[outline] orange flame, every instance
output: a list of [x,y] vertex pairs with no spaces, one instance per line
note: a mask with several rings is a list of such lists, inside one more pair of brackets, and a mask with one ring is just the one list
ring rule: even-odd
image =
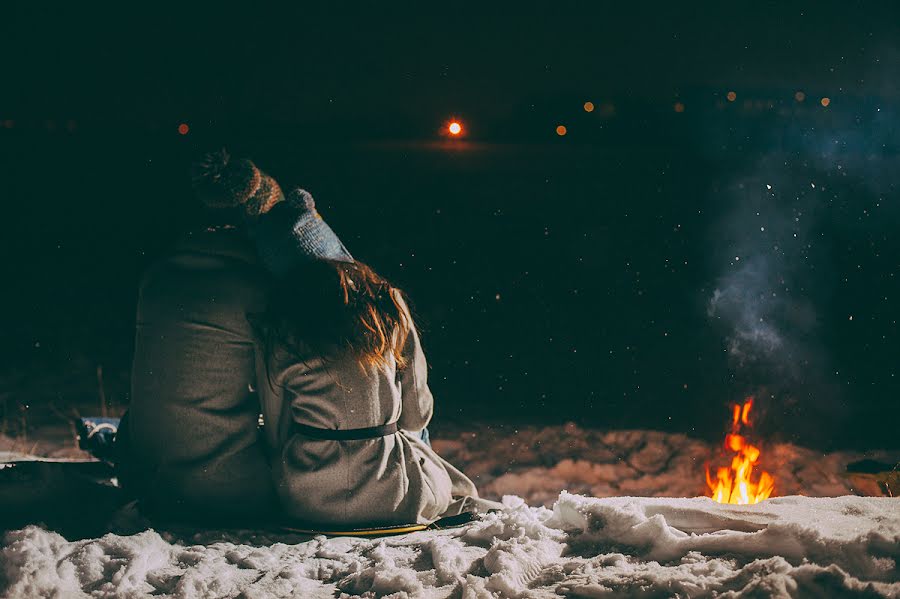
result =
[[747,441],[746,437],[740,434],[742,428],[751,426],[749,417],[754,398],[750,397],[742,405],[734,404],[731,433],[726,435],[725,448],[734,454],[730,467],[717,468],[716,480],[712,479],[708,465],[706,469],[706,482],[711,491],[711,498],[720,503],[743,504],[755,504],[769,497],[774,489],[774,479],[768,472],[762,471],[757,482],[752,481],[753,470],[759,460],[761,450]]

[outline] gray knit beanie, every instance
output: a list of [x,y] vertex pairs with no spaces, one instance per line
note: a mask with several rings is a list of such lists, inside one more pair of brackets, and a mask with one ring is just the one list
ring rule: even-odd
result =
[[313,197],[305,189],[293,188],[284,200],[251,224],[250,231],[251,237],[255,240],[260,258],[265,266],[276,275],[284,275],[300,262],[312,260],[333,260],[343,262],[354,262],[353,258],[339,238],[316,210]]

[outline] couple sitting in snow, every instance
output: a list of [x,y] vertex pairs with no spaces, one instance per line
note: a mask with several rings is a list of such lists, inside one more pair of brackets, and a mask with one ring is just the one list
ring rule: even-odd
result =
[[349,526],[429,522],[476,504],[477,492],[471,480],[431,450],[426,429],[432,415],[433,399],[427,383],[427,367],[417,331],[402,293],[361,262],[355,260],[317,212],[311,195],[299,188],[284,194],[277,183],[248,160],[230,159],[223,150],[198,163],[194,186],[206,209],[207,223],[184,237],[171,254],[147,271],[139,293],[131,404],[120,433],[126,457],[126,478],[149,513],[164,517],[248,522],[281,518]]

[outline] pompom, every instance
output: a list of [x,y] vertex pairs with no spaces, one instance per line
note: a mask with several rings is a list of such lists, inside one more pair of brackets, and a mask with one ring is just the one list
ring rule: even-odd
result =
[[192,182],[197,195],[206,206],[212,208],[231,208],[245,204],[249,198],[255,194],[261,184],[261,174],[251,161],[244,159],[233,160],[224,148],[219,151],[207,154],[192,166]]
[[226,149],[223,148],[217,151],[208,153],[192,165],[192,183],[196,186],[212,183],[219,181],[225,169],[228,165],[230,161],[230,156]]

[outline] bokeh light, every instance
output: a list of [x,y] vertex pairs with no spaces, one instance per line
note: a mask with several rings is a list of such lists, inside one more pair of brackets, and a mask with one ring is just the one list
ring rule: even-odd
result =
[[685,110],[685,105],[681,102],[676,102],[673,107],[675,112],[678,113],[683,113]]
[[806,94],[802,91],[797,91],[794,95],[794,99],[798,102],[802,102],[806,99]]
[[830,98],[826,97],[823,97],[820,102],[823,107],[828,107],[831,101]]
[[565,136],[567,133],[567,128],[563,125],[558,125],[556,128],[556,134],[559,136]]
[[186,135],[189,131],[189,127],[186,123],[182,123],[178,125],[178,133],[182,135]]
[[585,111],[589,113],[593,111],[595,107],[593,103],[590,101],[588,101],[584,103],[583,107]]
[[451,135],[456,136],[460,135],[462,131],[462,127],[460,123],[456,121],[452,121],[448,126],[448,131]]
[[735,91],[729,91],[726,96],[728,101],[730,102],[734,102],[735,101],[737,96]]

